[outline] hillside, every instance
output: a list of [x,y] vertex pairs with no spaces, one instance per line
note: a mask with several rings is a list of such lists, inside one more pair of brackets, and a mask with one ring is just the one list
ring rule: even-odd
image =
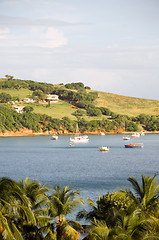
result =
[[[91,90],[87,90],[87,92],[97,92],[99,96],[95,99],[94,104],[97,107],[105,107],[109,109],[116,114],[119,114],[131,116],[137,116],[142,113],[145,114],[158,116],[159,114],[159,101],[157,100],[152,100],[130,97],[115,94],[111,93],[96,91]],[[75,115],[71,115],[76,111],[69,102],[61,100],[60,99],[59,103],[49,106],[51,107],[46,107],[46,105],[36,104],[34,104],[34,112],[37,113],[41,113],[49,115],[53,117],[61,118],[65,116],[69,117],[71,119],[75,119]],[[17,97],[20,99],[22,99],[26,97],[31,97],[33,92],[30,89],[24,88],[17,89],[13,88],[2,88],[4,89],[0,89],[0,93],[4,92],[9,94],[13,97]],[[102,116],[92,116],[92,117],[85,115],[86,120],[95,119],[101,119],[104,117]],[[65,87],[60,85],[55,85],[51,85],[54,86],[58,89],[65,89]],[[7,80],[1,77],[0,82],[3,82]],[[77,92],[77,90],[69,89],[70,90],[76,92]]]
[[98,133],[101,131],[115,133],[143,131],[159,131],[159,101],[128,97],[119,95],[91,90],[89,86],[84,86],[82,82],[76,83],[55,85],[42,82],[37,82],[29,80],[25,80],[15,79],[11,76],[6,75],[7,77],[0,80],[0,132],[5,133],[6,131],[13,132],[22,131],[26,129],[35,133],[39,133],[43,134],[51,132],[56,132],[59,134],[75,132],[77,122],[79,127],[79,132]]
[[151,115],[155,115],[155,116],[159,115],[159,101],[157,100],[151,100],[139,98],[129,97],[124,96],[115,94],[102,92],[98,92],[98,97],[95,101],[96,106],[100,107],[104,107],[103,106],[108,108],[112,111],[118,114],[122,114],[132,116],[136,116],[142,113],[145,114]]

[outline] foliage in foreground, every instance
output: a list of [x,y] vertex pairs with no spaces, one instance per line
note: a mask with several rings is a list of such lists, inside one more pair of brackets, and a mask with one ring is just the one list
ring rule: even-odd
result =
[[90,206],[89,210],[83,210],[78,213],[77,220],[83,218],[87,220],[87,225],[82,226],[79,222],[67,218],[69,214],[78,209],[79,205],[84,204],[83,200],[80,196],[80,192],[72,190],[69,186],[62,187],[56,186],[52,191],[45,185],[41,185],[41,183],[37,181],[31,181],[27,178],[18,182],[8,178],[0,178],[0,239],[5,240],[23,239],[28,240],[57,240],[78,240],[80,235],[86,240],[147,240],[151,239],[155,240],[159,239],[159,183],[156,178],[156,174],[152,177],[142,175],[142,185],[133,177],[127,178],[132,185],[132,189],[120,189],[117,191],[112,193],[108,193],[102,197],[99,196],[95,204],[91,199],[87,199]]

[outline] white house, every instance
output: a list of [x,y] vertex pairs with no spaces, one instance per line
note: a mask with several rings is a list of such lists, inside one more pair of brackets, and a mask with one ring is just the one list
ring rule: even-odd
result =
[[15,111],[17,111],[19,113],[23,113],[24,111],[24,106],[20,106],[14,105],[13,107]]
[[47,95],[45,100],[48,102],[48,101],[53,102],[58,102],[59,97],[57,96],[59,95],[54,95],[48,94],[50,95]]
[[30,98],[25,98],[24,97],[23,102],[30,103],[34,103],[36,101],[34,99]]

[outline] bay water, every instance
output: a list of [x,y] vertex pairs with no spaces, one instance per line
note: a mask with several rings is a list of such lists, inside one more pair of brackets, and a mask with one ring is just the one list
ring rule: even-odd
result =
[[[32,180],[37,180],[52,187],[56,185],[63,186],[70,185],[75,190],[79,189],[83,198],[85,199],[90,198],[95,202],[100,194],[101,195],[114,191],[118,188],[130,187],[129,183],[126,179],[130,176],[136,177],[140,183],[142,174],[152,176],[159,171],[159,134],[146,134],[146,135],[132,141],[144,143],[144,147],[140,149],[126,149],[123,145],[131,141],[125,141],[122,139],[123,135],[107,135],[103,136],[97,135],[89,135],[89,143],[77,144],[72,147],[69,144],[69,140],[70,136],[59,136],[58,141],[51,140],[51,136],[4,137],[0,137],[0,177],[9,177],[18,181],[27,177],[28,177]],[[98,148],[102,146],[109,146],[109,152],[100,152]]]

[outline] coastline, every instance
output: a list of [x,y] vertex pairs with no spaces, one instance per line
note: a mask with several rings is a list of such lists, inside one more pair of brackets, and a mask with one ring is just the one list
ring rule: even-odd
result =
[[[23,136],[30,136],[51,135],[72,135],[77,134],[74,132],[70,132],[67,130],[52,131],[42,132],[42,131],[37,133],[32,130],[26,129],[22,129],[19,131],[10,131],[0,132],[0,137],[6,137]],[[117,134],[126,135],[134,133],[135,132],[125,132],[121,129],[118,130],[109,132],[103,131],[97,130],[99,131],[94,131],[90,132],[90,131],[79,132],[79,134],[93,134],[100,135],[102,131],[105,134],[109,135],[110,134]],[[159,131],[155,131],[151,132],[147,131],[144,131],[145,134],[158,134],[159,132]]]

